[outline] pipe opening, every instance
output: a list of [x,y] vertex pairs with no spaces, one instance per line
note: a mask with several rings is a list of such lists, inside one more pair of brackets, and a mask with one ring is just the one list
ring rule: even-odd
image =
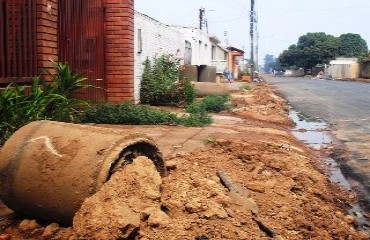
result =
[[138,142],[128,146],[120,152],[118,157],[112,164],[106,181],[109,181],[112,175],[118,171],[134,161],[134,159],[140,156],[145,156],[152,160],[158,172],[163,176],[165,175],[165,166],[164,161],[160,152],[157,147],[147,142]]

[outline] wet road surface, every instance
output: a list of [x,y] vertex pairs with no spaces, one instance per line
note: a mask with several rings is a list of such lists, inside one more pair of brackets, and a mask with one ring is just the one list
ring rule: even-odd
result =
[[370,203],[370,167],[370,84],[354,82],[297,78],[269,76],[265,76],[265,80],[278,88],[278,89],[290,103],[294,109],[309,117],[320,117],[330,124],[333,134],[347,146],[350,154],[342,163],[342,170],[356,181],[361,183],[363,189],[369,194],[365,198]]

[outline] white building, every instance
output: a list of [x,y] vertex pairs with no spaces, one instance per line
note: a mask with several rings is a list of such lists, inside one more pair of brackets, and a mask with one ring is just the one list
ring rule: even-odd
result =
[[172,26],[164,24],[144,14],[135,11],[135,16],[134,20],[135,30],[135,81],[134,85],[135,91],[135,101],[139,102],[140,92],[140,86],[141,78],[144,68],[143,63],[148,57],[151,61],[154,57],[166,54],[172,54],[182,59],[181,64],[200,66],[216,66],[218,72],[223,71],[227,66],[227,50],[220,46],[220,42],[215,36],[210,35],[206,32],[199,29],[190,27]]
[[148,57],[151,61],[155,57],[164,54],[173,54],[180,58],[184,57],[185,43],[183,36],[180,32],[148,16],[135,11],[134,19],[135,33],[135,45],[134,49],[135,61],[135,70],[134,93],[135,101],[138,102],[140,97],[140,88],[141,78],[144,68],[143,63]]
[[172,27],[180,31],[183,35],[186,43],[185,58],[185,64],[188,64],[200,66],[202,65],[217,66],[222,65],[218,68],[222,68],[222,72],[227,66],[227,56],[228,50],[224,48],[220,45],[220,40],[216,36],[208,34],[208,33],[197,28],[177,26]]

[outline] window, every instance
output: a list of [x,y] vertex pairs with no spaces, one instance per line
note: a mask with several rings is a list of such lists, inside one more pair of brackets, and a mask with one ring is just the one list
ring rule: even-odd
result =
[[185,42],[185,49],[184,64],[191,64],[192,52],[192,47],[190,42],[186,41]]
[[139,54],[142,53],[142,31],[143,30],[139,29],[137,31],[137,47],[138,51],[137,51]]

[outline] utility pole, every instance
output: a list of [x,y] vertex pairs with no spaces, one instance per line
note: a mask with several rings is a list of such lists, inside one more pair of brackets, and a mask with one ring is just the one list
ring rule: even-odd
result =
[[228,36],[228,32],[226,31],[224,31],[224,34],[226,47],[229,47]]
[[255,21],[256,25],[255,23],[256,40],[256,63],[255,61],[256,69],[258,73],[260,71],[259,66],[259,37],[258,20],[258,13],[256,10],[255,15]]
[[199,10],[199,29],[202,30],[204,21],[205,8],[202,8],[202,6]]
[[251,43],[250,56],[251,76],[252,82],[254,78],[254,20],[255,22],[254,15],[254,8],[255,0],[251,0],[251,4],[250,19],[250,37]]

